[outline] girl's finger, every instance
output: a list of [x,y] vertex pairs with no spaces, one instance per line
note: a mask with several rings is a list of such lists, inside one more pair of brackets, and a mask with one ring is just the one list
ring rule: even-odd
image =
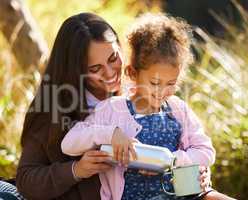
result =
[[118,149],[117,157],[117,161],[121,163],[122,164],[123,164],[123,160],[122,162],[123,158],[123,149],[124,148],[120,147]]
[[134,138],[132,138],[132,141],[135,143],[141,143],[138,139]]
[[137,154],[135,150],[134,145],[131,143],[130,142],[129,149],[132,156],[133,160],[137,160],[138,158],[137,159]]
[[114,160],[119,161],[117,160],[118,156],[118,147],[117,146],[113,146],[113,148]]
[[129,162],[129,147],[127,146],[124,147],[123,159],[123,163],[125,167],[127,167]]

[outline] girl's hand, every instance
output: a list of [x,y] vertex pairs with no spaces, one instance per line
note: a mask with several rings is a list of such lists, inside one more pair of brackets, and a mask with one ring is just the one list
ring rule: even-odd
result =
[[106,163],[108,161],[111,159],[107,152],[100,151],[96,150],[91,150],[84,153],[84,154],[79,161],[76,161],[74,165],[74,172],[76,177],[81,178],[88,178],[98,173],[107,171],[107,170],[111,169],[112,166]]
[[200,166],[199,171],[200,169],[200,175],[199,177],[200,185],[203,190],[203,191],[207,191],[207,190],[211,184],[211,173],[209,168],[208,167]]
[[112,138],[111,143],[113,148],[114,158],[115,160],[119,162],[126,167],[128,167],[127,166],[129,162],[129,153],[131,153],[133,159],[135,160],[137,159],[137,155],[135,151],[134,146],[133,144],[138,142],[139,141],[133,138],[129,138],[126,134],[123,133],[121,129],[117,127],[114,132]]
[[143,170],[139,170],[139,173],[146,176],[155,176],[159,174],[159,173],[149,171]]

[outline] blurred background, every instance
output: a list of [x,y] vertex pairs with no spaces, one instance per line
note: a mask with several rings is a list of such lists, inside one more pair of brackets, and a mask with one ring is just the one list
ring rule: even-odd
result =
[[41,1],[35,0],[0,0],[0,177],[9,178],[14,176],[21,150],[19,142],[25,113],[34,95],[39,84],[44,67],[57,32],[63,21],[70,16],[82,12],[95,12],[107,20],[119,34],[125,49],[125,31],[137,15],[146,12],[163,12],[183,18],[193,25],[195,38],[192,48],[195,54],[196,62],[188,70],[178,95],[187,101],[203,122],[207,133],[212,139],[217,152],[217,159],[215,164],[212,168],[212,179],[214,188],[219,191],[241,200],[245,200],[248,195],[248,94],[248,0],[167,0],[162,1],[156,0],[93,0],[70,0],[45,0]]

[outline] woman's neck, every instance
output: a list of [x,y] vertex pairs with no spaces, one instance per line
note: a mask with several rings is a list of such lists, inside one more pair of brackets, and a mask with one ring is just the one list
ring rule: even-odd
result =
[[91,90],[88,91],[93,95],[99,100],[101,101],[107,99],[109,95],[109,94],[105,92],[99,91],[96,92],[94,89],[93,91]]
[[106,99],[114,95],[119,95],[119,93],[117,92],[113,93],[109,93],[105,91],[101,90],[95,90],[97,89],[87,87],[87,90],[95,97],[99,100],[101,101]]

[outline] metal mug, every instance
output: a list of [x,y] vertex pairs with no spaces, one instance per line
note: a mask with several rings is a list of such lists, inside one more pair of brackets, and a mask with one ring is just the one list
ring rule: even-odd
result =
[[183,196],[198,194],[202,192],[202,190],[200,186],[200,182],[198,179],[198,178],[200,174],[199,169],[199,165],[188,165],[190,166],[185,166],[173,168],[170,172],[166,172],[165,171],[164,176],[170,174],[172,175],[172,182],[174,190],[174,193],[166,191],[163,181],[161,180],[164,192],[170,195]]

